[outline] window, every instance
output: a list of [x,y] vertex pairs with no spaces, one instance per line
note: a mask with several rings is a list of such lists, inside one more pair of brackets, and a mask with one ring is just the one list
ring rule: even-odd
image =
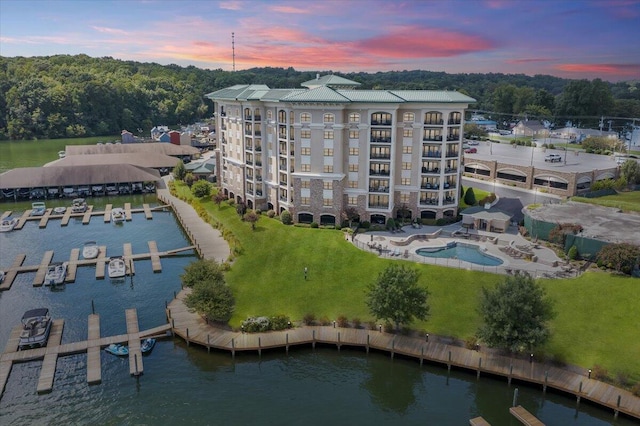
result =
[[323,152],[324,156],[333,156],[333,149],[331,148],[324,148]]
[[403,132],[403,137],[408,138],[412,138],[413,136],[413,129],[404,129]]
[[308,197],[301,197],[301,205],[310,205],[310,198]]
[[333,139],[334,137],[334,132],[331,130],[325,130],[324,133],[324,139]]
[[359,155],[359,148],[355,147],[351,148],[349,148],[349,155]]
[[388,207],[389,200],[389,196],[387,195],[375,195],[371,194],[370,196],[369,194],[369,203],[370,207],[377,207],[384,208]]
[[374,125],[383,125],[388,126],[392,124],[392,117],[390,113],[386,113],[378,112],[377,113],[373,113],[371,116],[371,124]]
[[424,124],[428,124],[433,125],[442,124],[442,114],[439,112],[427,112],[426,114],[425,112],[425,117]]
[[371,132],[371,142],[376,142],[387,143],[391,142],[391,132],[390,130],[386,130],[372,129]]
[[359,130],[350,130],[349,133],[349,138],[352,139],[359,139]]
[[411,162],[403,162],[402,165],[402,170],[411,170]]
[[372,146],[370,149],[370,158],[375,159],[390,159],[390,147]]
[[328,190],[332,190],[333,188],[333,181],[326,181],[324,182],[323,183],[323,189]]
[[310,123],[311,121],[311,114],[306,112],[302,112],[304,113],[300,113],[300,122],[303,123]]
[[310,172],[310,164],[301,164],[301,172]]
[[349,164],[349,171],[352,172],[358,172],[358,164]]
[[460,124],[461,122],[461,113],[459,112],[451,112],[449,118],[449,124]]
[[405,204],[409,203],[410,199],[410,195],[408,194],[401,194],[400,197],[400,202]]
[[323,117],[323,122],[326,123],[333,123],[335,122],[335,118],[334,114],[330,113],[325,113]]
[[403,150],[402,153],[405,154],[412,154],[412,146],[403,146]]
[[279,110],[278,113],[278,122],[281,123],[286,123],[286,111],[282,110]]
[[355,181],[351,180],[349,181],[348,182],[348,187],[351,188],[358,188],[358,181]]
[[358,203],[358,197],[348,197],[348,204],[351,205],[357,205]]
[[442,139],[442,134],[441,129],[436,129],[432,128],[430,129],[424,129],[423,141],[424,140],[441,141]]
[[309,189],[310,187],[310,181],[308,180],[302,180],[301,183],[301,188],[305,189]]
[[411,185],[411,179],[409,178],[401,178],[401,185]]
[[270,110],[268,110],[267,113],[267,118],[268,120],[272,120],[273,118],[273,112]]
[[323,173],[333,173],[333,165],[324,165],[323,171],[325,172]]
[[311,154],[311,150],[310,147],[302,147],[300,150],[301,155],[309,155]]
[[414,122],[415,118],[415,117],[414,113],[406,112],[403,115],[403,121],[406,122]]
[[311,135],[311,131],[308,129],[301,129],[300,137],[303,139],[310,139]]
[[323,206],[326,207],[332,207],[333,205],[333,199],[331,198],[323,198]]

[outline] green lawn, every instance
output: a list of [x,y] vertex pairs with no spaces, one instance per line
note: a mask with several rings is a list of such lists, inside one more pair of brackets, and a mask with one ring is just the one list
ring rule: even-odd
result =
[[[285,314],[297,322],[309,313],[332,320],[342,315],[350,319],[358,318],[364,323],[372,319],[363,301],[367,287],[390,261],[360,250],[345,241],[343,232],[333,230],[304,228],[282,225],[278,220],[262,215],[254,232],[249,224],[240,221],[233,207],[224,202],[219,209],[211,200],[202,205],[233,234],[242,245],[242,253],[236,259],[226,278],[236,297],[236,309],[230,324],[237,327],[247,316]],[[540,281],[554,301],[558,314],[552,324],[553,337],[544,350],[557,359],[588,368],[599,363],[613,372],[623,371],[640,381],[640,341],[637,321],[632,320],[640,310],[640,280],[612,276],[594,271],[576,279]],[[477,309],[481,287],[494,285],[503,278],[499,275],[420,264],[413,264],[421,273],[421,282],[430,292],[431,317],[427,321],[410,324],[413,328],[431,333],[465,339],[474,335],[480,319]],[[304,267],[309,269],[308,280],[304,280]],[[179,193],[187,194],[183,186]]]
[[633,191],[631,192],[621,192],[615,195],[612,195],[595,198],[575,197],[571,197],[572,201],[575,201],[604,206],[617,208],[627,212],[633,211],[640,212],[640,191]]

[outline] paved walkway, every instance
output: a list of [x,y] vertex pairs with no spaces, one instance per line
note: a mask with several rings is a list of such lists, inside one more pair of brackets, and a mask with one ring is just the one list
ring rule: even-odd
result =
[[158,199],[162,202],[171,206],[176,216],[198,252],[203,259],[214,260],[220,263],[226,262],[230,256],[230,251],[229,246],[222,236],[219,230],[216,229],[210,224],[201,219],[191,205],[171,195],[168,189],[158,187],[157,192]]

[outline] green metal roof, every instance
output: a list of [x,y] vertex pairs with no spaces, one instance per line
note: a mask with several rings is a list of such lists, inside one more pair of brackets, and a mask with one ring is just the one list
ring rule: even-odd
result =
[[282,101],[289,102],[335,102],[348,103],[350,100],[329,87],[323,86],[313,89],[305,90],[299,93],[293,93],[283,98]]
[[244,100],[260,100],[261,95],[270,90],[268,86],[264,85],[235,85],[204,95],[207,97],[213,99]]
[[455,91],[442,91],[420,90],[391,90],[390,92],[401,98],[406,102],[437,103],[475,103],[476,100],[472,98]]
[[404,103],[403,99],[388,91],[382,90],[337,90],[338,93],[347,98],[352,102],[372,102],[376,103],[378,102],[382,103],[386,102],[391,103]]
[[332,75],[325,75],[302,83],[301,86],[305,87],[328,86],[345,86],[356,87],[362,85],[359,83],[336,75],[330,74]]

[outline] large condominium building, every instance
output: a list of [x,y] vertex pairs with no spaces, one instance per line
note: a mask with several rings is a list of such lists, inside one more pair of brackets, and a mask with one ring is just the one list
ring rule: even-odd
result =
[[279,213],[288,209],[296,222],[327,224],[341,224],[346,212],[358,214],[360,219],[382,224],[389,218],[438,218],[457,215],[461,170],[461,147],[465,109],[474,99],[453,91],[384,90],[358,90],[359,83],[334,75],[328,75],[303,83],[301,89],[271,89],[264,85],[237,85],[205,95],[214,101],[220,160],[218,180],[225,194],[252,209],[272,209]]

